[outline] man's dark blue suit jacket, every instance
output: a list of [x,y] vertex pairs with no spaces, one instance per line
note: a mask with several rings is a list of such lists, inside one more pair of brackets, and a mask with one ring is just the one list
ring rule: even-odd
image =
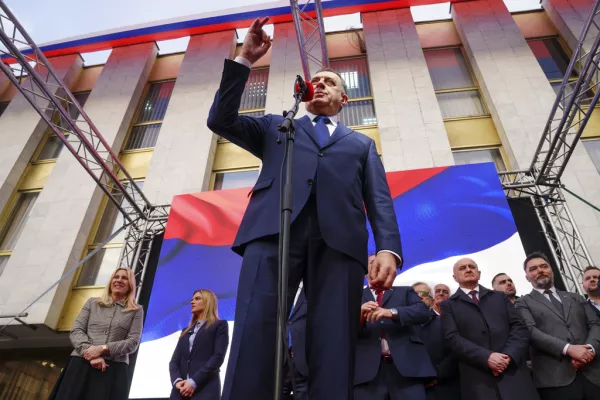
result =
[[[383,330],[389,347],[394,364],[402,376],[408,378],[431,378],[436,376],[435,369],[430,360],[425,345],[419,336],[420,324],[425,323],[430,317],[429,310],[411,287],[398,286],[386,291],[382,301],[382,307],[388,309],[395,308],[398,312],[398,320],[383,319],[376,323],[367,322],[362,328],[359,334],[355,362],[355,385],[369,382],[375,378],[379,370],[381,359],[381,335]],[[363,304],[369,301],[376,301],[370,289],[366,287],[363,291]]]
[[292,341],[291,344],[294,357],[294,364],[297,369],[303,376],[308,377],[308,364],[306,354],[306,331],[307,309],[307,303],[304,290],[302,290],[290,315],[288,322],[288,330],[291,336]]
[[[312,185],[316,185],[317,210],[322,238],[332,248],[352,257],[366,266],[368,233],[366,227],[365,206],[372,226],[377,251],[388,250],[401,256],[401,242],[394,208],[384,169],[373,140],[339,123],[326,146],[319,149],[312,123],[308,117],[295,119],[296,133],[293,161],[293,204],[292,223],[304,207],[312,190]],[[246,244],[255,239],[279,233],[280,227],[280,174],[285,144],[277,144],[278,126],[283,120],[282,116],[269,114],[259,118],[238,115],[242,94],[250,71],[247,67],[226,59],[220,88],[217,92],[206,124],[214,132],[248,151],[263,161],[259,178],[251,191],[251,198],[233,245],[233,250],[242,256]]]

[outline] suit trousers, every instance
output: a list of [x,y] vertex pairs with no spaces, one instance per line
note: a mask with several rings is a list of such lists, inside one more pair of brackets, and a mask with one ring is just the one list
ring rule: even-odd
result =
[[293,363],[291,368],[286,364],[287,372],[286,376],[284,380],[283,391],[283,400],[308,400],[308,378],[301,374]]
[[[315,195],[311,195],[306,205],[291,225],[291,234],[287,316],[290,311],[300,280],[303,280],[308,306],[307,316],[306,353],[309,369],[308,391],[310,400],[344,400],[353,398],[352,385],[354,374],[354,358],[359,326],[363,280],[366,273],[364,266],[357,260],[328,246],[321,237],[317,214]],[[252,241],[246,246],[239,279],[233,336],[222,398],[226,400],[269,399],[273,394],[276,328],[278,260],[278,235]]]
[[571,384],[561,387],[543,388],[539,388],[538,391],[541,400],[595,400],[600,399],[600,387],[595,385],[591,382],[580,372],[578,372],[575,379]]
[[393,363],[388,363],[382,360],[380,364],[378,373],[372,381],[357,385],[354,387],[355,400],[426,400],[426,394],[423,380],[403,377],[398,371],[396,367]]

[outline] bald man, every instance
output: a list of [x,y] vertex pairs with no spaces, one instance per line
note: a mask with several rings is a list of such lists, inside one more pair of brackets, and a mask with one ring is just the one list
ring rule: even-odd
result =
[[463,258],[456,262],[453,269],[453,276],[460,288],[446,301],[441,303],[441,323],[446,343],[459,360],[460,383],[462,398],[472,400],[535,400],[539,398],[525,364],[529,343],[529,331],[505,293],[490,290],[478,284],[481,274],[475,261],[469,258]]

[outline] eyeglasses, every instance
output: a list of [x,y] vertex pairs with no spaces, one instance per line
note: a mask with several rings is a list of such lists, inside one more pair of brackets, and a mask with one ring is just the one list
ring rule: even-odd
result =
[[421,297],[431,297],[431,294],[427,291],[422,291],[417,293]]

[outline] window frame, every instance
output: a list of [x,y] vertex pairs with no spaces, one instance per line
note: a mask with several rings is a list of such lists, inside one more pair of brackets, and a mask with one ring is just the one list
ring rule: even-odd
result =
[[[239,109],[237,114],[242,115],[262,111],[264,116],[264,113],[266,113],[266,104],[265,107],[252,109]],[[269,70],[269,74],[267,75],[270,75],[270,64],[269,66],[265,66],[253,68],[251,68],[251,71]],[[217,143],[227,143],[230,141],[227,139],[217,135]],[[268,90],[268,83],[267,81],[267,92]],[[209,189],[212,190],[214,189]]]
[[[505,169],[504,171],[496,171],[499,173],[509,172],[512,171],[507,155],[502,145],[492,145],[488,146],[472,146],[456,148],[452,148],[451,151],[453,154],[456,153],[473,151],[488,150],[498,150],[501,158],[504,165]],[[464,165],[462,164],[454,164],[457,165]]]
[[[343,61],[357,59],[364,59],[366,64],[369,86],[369,91],[372,96],[368,96],[357,98],[348,99],[348,103],[363,101],[371,101],[373,105],[373,110],[377,119],[377,115],[374,100],[372,83],[370,69],[368,59],[368,53],[363,55],[359,55],[344,57],[338,57],[329,59],[330,64],[336,61]],[[353,130],[356,130],[368,128],[378,127],[378,123],[373,124],[361,125],[352,125],[347,127]]]
[[[446,118],[442,118],[444,122],[483,118],[490,118],[491,116],[490,109],[482,93],[482,91],[472,66],[465,51],[464,45],[459,45],[432,47],[422,49],[423,53],[458,48],[462,55],[473,82],[474,86],[469,87],[446,89],[442,89],[436,90],[434,87],[434,91],[437,100],[437,94],[449,93],[453,93],[473,91],[477,91],[484,107],[486,113],[484,114],[472,116],[462,116]],[[430,75],[429,67],[427,66]]]
[[[209,191],[215,191],[214,187],[216,180],[216,175],[219,174],[230,173],[234,172],[257,171],[259,171],[258,172],[260,176],[261,167],[260,165],[258,166],[246,167],[240,168],[236,168],[217,170],[212,170],[211,175],[209,183]],[[218,189],[221,190],[230,190],[228,189]]]
[[[526,38],[526,42],[541,41],[555,39],[560,47],[570,60],[572,58],[573,54],[560,35],[550,35],[548,36],[543,36],[530,38]],[[564,76],[561,78],[556,78],[548,79],[549,84],[562,83]],[[577,76],[573,77],[569,77],[567,82],[572,82],[577,81],[578,77]],[[538,58],[534,56],[539,65]]]
[[[138,105],[132,119],[126,135],[123,142],[120,154],[124,154],[140,152],[153,151],[156,146],[131,149],[125,149],[129,141],[135,127],[160,124],[162,130],[162,125],[164,122],[164,118],[161,120],[155,120],[143,122],[136,122],[140,116],[147,96],[152,85],[165,83],[168,82],[176,82],[178,78],[168,78],[170,79],[165,79],[147,82],[146,84]],[[171,98],[170,96],[169,101],[170,103]],[[168,104],[167,109],[168,111]],[[165,115],[166,117],[166,110]]]
[[[101,242],[95,242],[94,240],[99,230],[102,219],[109,203],[109,198],[103,193],[103,197],[89,233],[87,242],[79,260],[82,260],[93,250],[101,246]],[[78,285],[79,279],[85,267],[85,263],[79,267],[74,275],[72,289],[87,289],[100,288],[105,286],[105,284],[95,285]],[[110,242],[101,247],[103,249],[125,248],[125,241],[119,241],[117,242]],[[142,176],[142,178],[133,179],[134,182],[144,182],[146,178]]]
[[[38,193],[38,197],[42,190],[41,188],[37,189],[15,190],[13,194],[0,214],[0,232],[4,229],[11,215],[15,210],[18,200],[21,194],[26,193]],[[4,249],[0,248],[0,256],[6,256],[10,257],[13,253],[13,250]]]

